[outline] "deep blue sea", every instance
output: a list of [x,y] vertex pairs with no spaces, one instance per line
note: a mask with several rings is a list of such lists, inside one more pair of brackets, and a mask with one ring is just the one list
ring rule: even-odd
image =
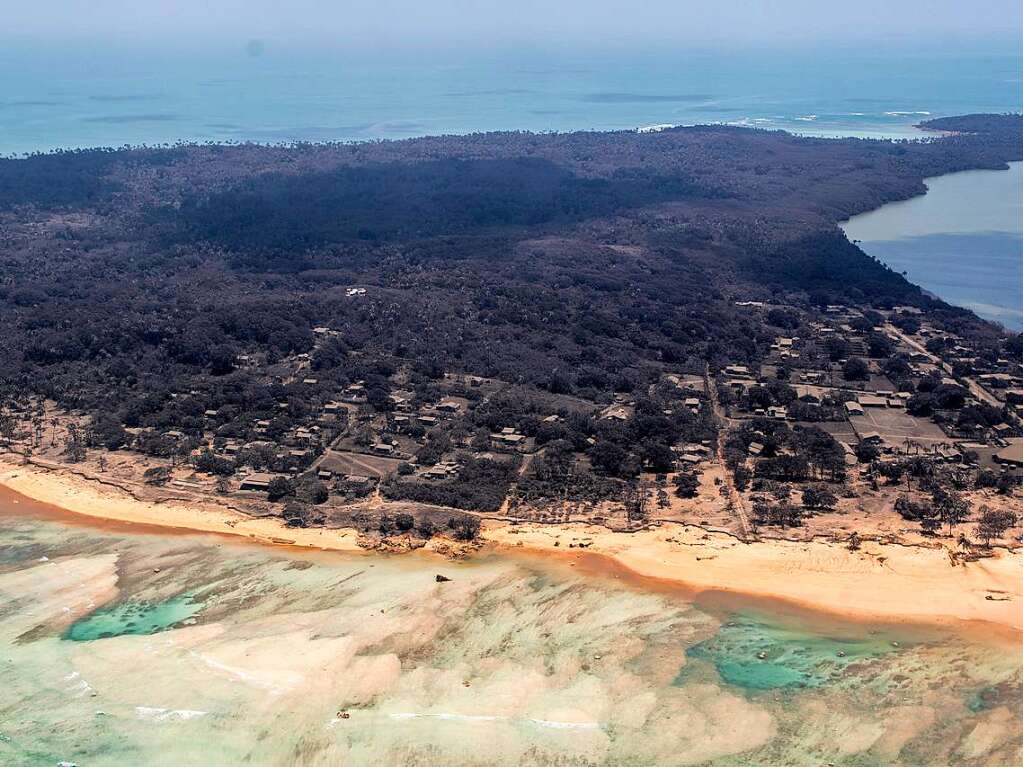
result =
[[[853,50],[711,52],[686,50],[530,51],[383,52],[358,56],[338,51],[283,49],[272,45],[234,44],[216,48],[129,50],[97,47],[0,45],[0,156],[58,148],[203,141],[271,142],[397,139],[421,135],[520,129],[538,131],[637,129],[680,124],[723,123],[815,135],[920,138],[916,123],[931,117],[978,112],[1023,111],[1023,55],[944,51],[937,53]],[[997,183],[998,174],[974,174],[952,182],[952,191],[884,210],[865,224],[870,231],[850,234],[864,241],[864,248],[943,297],[1013,327],[1023,327],[1023,290],[1018,273],[1023,255],[1023,183]]]
[[58,47],[42,49],[0,44],[0,155],[65,147],[196,141],[373,140],[421,135],[516,129],[546,131],[626,129],[660,125],[718,122],[822,135],[918,136],[912,125],[930,116],[1023,109],[1023,55],[996,56],[850,51],[778,52],[639,51],[581,52],[531,51],[388,53],[358,56],[334,52],[233,45],[218,49],[150,50]]

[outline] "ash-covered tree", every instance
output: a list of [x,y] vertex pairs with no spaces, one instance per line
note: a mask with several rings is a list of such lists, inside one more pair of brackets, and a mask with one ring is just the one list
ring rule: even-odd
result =
[[825,487],[816,487],[812,486],[804,489],[802,495],[802,499],[804,507],[815,510],[824,509],[833,509],[836,505],[838,500],[835,494]]
[[985,505],[980,508],[977,530],[977,534],[988,548],[993,540],[1000,538],[1010,529],[1016,525],[1018,520],[1016,513],[1009,509],[1001,508],[995,508]]
[[933,506],[942,524],[948,525],[949,535],[952,535],[953,528],[965,521],[969,514],[970,508],[969,503],[956,492],[937,487],[932,494]]
[[673,483],[675,488],[675,495],[680,498],[692,498],[697,496],[699,489],[699,479],[697,475],[692,472],[685,471],[677,473],[674,477]]
[[267,496],[270,501],[278,501],[296,494],[292,481],[285,477],[275,477],[268,482]]
[[844,364],[842,372],[843,376],[846,380],[852,381],[867,380],[869,377],[869,366],[863,359],[856,357],[852,357]]

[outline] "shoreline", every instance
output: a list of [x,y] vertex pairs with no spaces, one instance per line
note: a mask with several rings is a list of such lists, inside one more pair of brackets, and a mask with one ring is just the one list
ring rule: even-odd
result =
[[290,546],[349,552],[364,552],[358,544],[358,534],[350,529],[306,528],[289,528],[276,519],[254,517],[229,509],[213,500],[199,505],[176,499],[158,502],[137,499],[125,490],[54,469],[47,469],[32,465],[15,465],[0,459],[0,488],[50,508],[46,510],[55,515],[70,514],[100,526],[104,523],[117,523],[148,532],[179,532],[183,534],[208,534],[224,536],[267,545]]
[[[806,542],[769,539],[746,545],[730,535],[680,523],[660,523],[637,532],[623,533],[580,523],[552,525],[484,520],[482,554],[528,555],[557,559],[606,576],[610,573],[640,588],[668,588],[694,596],[719,594],[774,602],[847,620],[942,627],[957,624],[987,625],[993,633],[1016,634],[1023,631],[1023,555],[1002,549],[980,561],[952,564],[949,548],[865,541],[855,553],[842,544],[817,540]],[[275,519],[253,518],[215,503],[191,504],[183,501],[149,502],[58,470],[0,462],[0,484],[8,506],[28,501],[23,514],[136,533],[209,534],[262,545],[357,554],[367,554],[353,529],[288,528]]]

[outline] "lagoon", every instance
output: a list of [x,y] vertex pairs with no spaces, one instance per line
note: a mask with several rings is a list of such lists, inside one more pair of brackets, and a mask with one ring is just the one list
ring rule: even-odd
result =
[[793,765],[913,765],[1018,763],[1023,752],[1023,646],[991,643],[982,628],[929,630],[840,621],[757,601],[701,596],[572,566],[572,559],[489,554],[461,563],[426,556],[359,555],[266,548],[201,535],[145,534],[83,526],[35,515],[0,498],[0,764],[24,767],[70,761],[86,767],[200,764],[302,765]]
[[1005,171],[969,171],[926,180],[927,195],[891,204],[849,220],[842,226],[848,238],[858,241],[862,249],[948,302],[971,309],[981,316],[1016,330],[1023,330],[1023,163],[1014,163]]

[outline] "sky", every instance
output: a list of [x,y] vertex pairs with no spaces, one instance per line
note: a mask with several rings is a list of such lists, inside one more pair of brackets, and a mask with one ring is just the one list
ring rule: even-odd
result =
[[705,44],[710,45],[788,45],[877,42],[932,45],[996,42],[1011,43],[1023,38],[1023,0],[856,0],[852,3],[828,0],[494,0],[114,0],[3,0],[3,39],[38,44],[78,42],[120,44],[250,42],[253,54],[268,46],[313,43],[356,48],[507,45],[572,46]]

